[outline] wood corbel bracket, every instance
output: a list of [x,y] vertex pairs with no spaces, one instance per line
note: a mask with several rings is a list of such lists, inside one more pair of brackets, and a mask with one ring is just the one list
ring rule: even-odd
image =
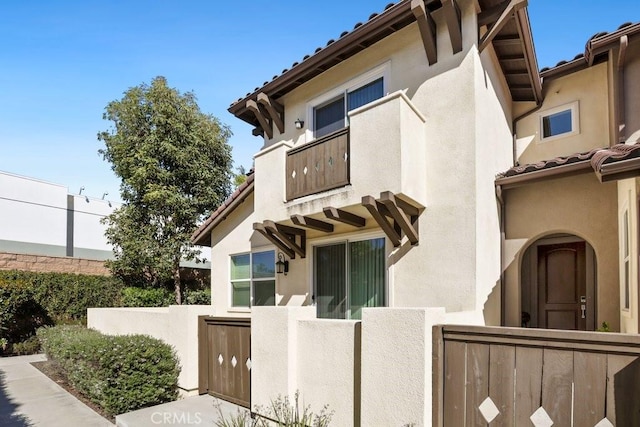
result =
[[447,25],[451,43],[454,54],[462,51],[462,40],[461,17],[460,10],[456,0],[441,0],[443,11]]
[[416,19],[429,65],[434,65],[437,61],[436,27],[436,26],[434,21],[425,5],[424,0],[412,0],[411,5],[411,9],[413,14]]
[[285,128],[284,121],[284,107],[280,104],[273,100],[265,93],[261,92],[257,97],[257,102],[264,107],[267,113],[280,132],[280,134],[284,133]]
[[271,139],[273,136],[273,130],[268,118],[266,111],[263,106],[258,104],[253,100],[248,100],[246,103],[246,108],[252,112],[256,117],[262,129],[268,138]]
[[[528,2],[527,0],[507,0],[493,8],[479,14],[478,19],[478,26],[490,25],[490,27],[486,34],[481,38],[478,49],[480,53],[488,46],[507,23],[516,11],[527,6]],[[493,18],[497,16],[495,20]]]
[[362,205],[367,209],[395,247],[401,246],[402,237],[406,236],[411,245],[417,245],[419,241],[418,218],[421,212],[420,208],[396,197],[391,191],[381,192],[379,200],[371,196],[364,196],[362,199]]

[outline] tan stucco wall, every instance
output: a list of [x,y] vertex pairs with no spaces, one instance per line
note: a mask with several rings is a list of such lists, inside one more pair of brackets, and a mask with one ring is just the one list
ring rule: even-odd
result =
[[[520,164],[527,164],[602,147],[606,147],[610,145],[609,118],[609,98],[607,63],[603,63],[565,76],[545,82],[545,98],[542,106],[539,111],[533,113],[518,121],[516,128],[517,136],[517,159]],[[541,142],[540,118],[551,109],[579,101],[579,134],[567,136],[560,136]]]
[[584,239],[592,246],[595,252],[597,265],[596,286],[597,302],[596,325],[606,320],[614,330],[619,330],[619,321],[618,226],[617,222],[618,202],[618,191],[616,183],[599,183],[593,172],[582,175],[552,180],[511,189],[505,192],[506,208],[506,234],[504,258],[505,272],[505,318],[507,326],[519,326],[521,321],[520,312],[520,268],[523,255],[527,247],[538,239],[552,234],[563,233],[572,234]]

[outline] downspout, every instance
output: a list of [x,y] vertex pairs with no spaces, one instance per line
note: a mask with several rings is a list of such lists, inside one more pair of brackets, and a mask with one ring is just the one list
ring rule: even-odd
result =
[[500,326],[505,326],[505,294],[506,294],[504,285],[505,283],[504,249],[505,237],[505,205],[501,185],[495,185],[496,198],[500,206],[499,215],[500,241],[500,249],[499,253],[500,259],[500,296],[501,300],[500,307]]
[[624,66],[626,54],[626,50],[628,46],[628,36],[623,34],[620,38],[619,54],[617,64],[617,83],[616,87],[618,104],[617,113],[617,124],[618,128],[617,131],[618,139],[617,143],[624,143],[626,139],[625,107],[624,76]]

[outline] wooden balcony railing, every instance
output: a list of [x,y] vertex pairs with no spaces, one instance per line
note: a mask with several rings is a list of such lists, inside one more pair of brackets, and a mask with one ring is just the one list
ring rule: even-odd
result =
[[286,197],[287,201],[304,196],[318,193],[350,184],[349,128],[344,128],[312,142],[293,149],[287,152],[286,167]]

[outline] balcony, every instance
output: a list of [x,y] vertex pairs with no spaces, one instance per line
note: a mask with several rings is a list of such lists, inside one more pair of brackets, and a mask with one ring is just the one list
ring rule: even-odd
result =
[[344,128],[317,140],[313,142],[291,150],[287,152],[286,163],[286,200],[289,201],[300,197],[318,193],[349,185],[350,171],[349,128]]

